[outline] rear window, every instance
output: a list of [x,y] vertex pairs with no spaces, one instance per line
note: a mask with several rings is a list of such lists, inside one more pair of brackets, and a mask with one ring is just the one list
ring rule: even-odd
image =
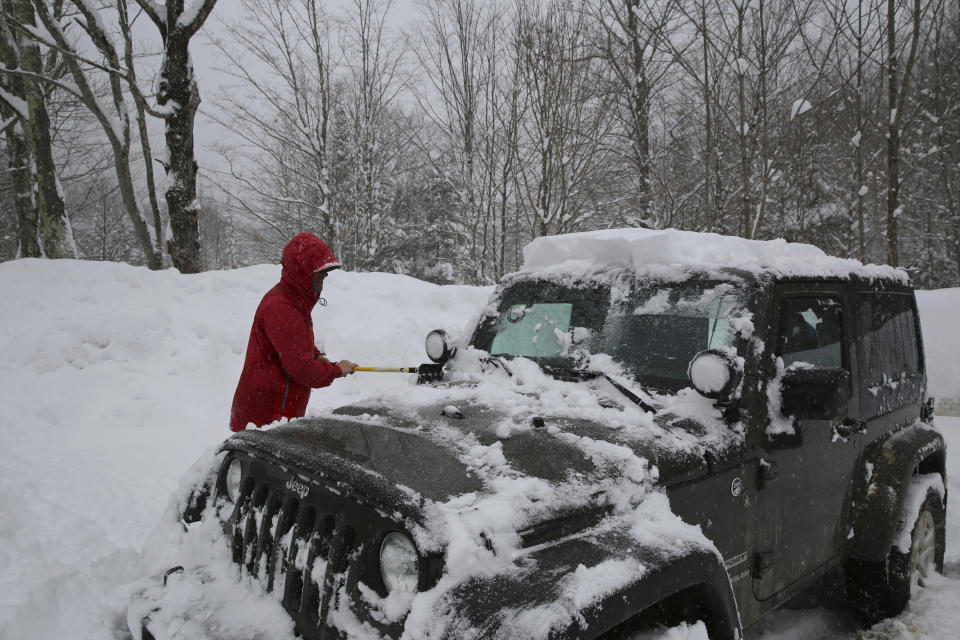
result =
[[922,358],[918,338],[915,309],[912,296],[905,294],[877,293],[857,294],[857,354],[860,384],[860,396],[861,412],[865,417],[877,416],[920,399],[923,389]]

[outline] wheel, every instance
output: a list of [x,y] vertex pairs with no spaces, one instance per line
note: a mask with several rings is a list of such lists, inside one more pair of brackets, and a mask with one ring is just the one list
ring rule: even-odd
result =
[[926,497],[920,505],[910,539],[911,546],[908,553],[903,553],[896,547],[892,547],[885,562],[850,561],[847,566],[847,600],[866,624],[873,624],[880,620],[894,616],[902,612],[919,587],[925,586],[934,572],[942,572],[945,543],[945,510],[939,494],[932,489],[927,489]]

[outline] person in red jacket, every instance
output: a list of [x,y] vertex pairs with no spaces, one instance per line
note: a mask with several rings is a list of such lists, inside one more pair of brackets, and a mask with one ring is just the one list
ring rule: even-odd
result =
[[256,311],[248,343],[245,361],[233,401],[230,419],[231,431],[241,431],[251,424],[259,427],[284,418],[295,418],[304,416],[312,388],[329,386],[336,378],[351,374],[357,365],[347,359],[333,364],[315,347],[311,311],[319,299],[325,277],[332,270],[342,266],[334,254],[320,238],[310,233],[300,233],[286,245],[281,256],[282,273],[280,282],[265,295]]

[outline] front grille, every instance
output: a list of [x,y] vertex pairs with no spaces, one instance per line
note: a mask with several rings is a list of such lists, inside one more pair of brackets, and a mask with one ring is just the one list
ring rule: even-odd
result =
[[[297,633],[307,639],[340,638],[341,634],[326,622],[329,613],[339,606],[339,598],[348,593],[355,612],[367,619],[356,607],[359,602],[357,582],[361,580],[369,587],[377,589],[379,541],[388,531],[399,529],[396,524],[356,500],[333,492],[320,485],[310,483],[308,496],[297,493],[285,488],[284,475],[289,483],[290,473],[284,474],[268,463],[244,456],[245,460],[241,491],[234,510],[224,525],[231,542],[233,560],[244,574],[255,577],[266,591],[279,599],[295,621]],[[383,633],[391,635],[389,628],[372,620],[366,621]]]

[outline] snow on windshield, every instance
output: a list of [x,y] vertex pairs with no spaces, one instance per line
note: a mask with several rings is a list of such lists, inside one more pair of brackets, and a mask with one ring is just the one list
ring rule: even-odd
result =
[[498,291],[481,322],[471,344],[493,356],[525,357],[552,368],[587,369],[595,356],[607,356],[642,387],[663,392],[675,392],[688,386],[687,366],[696,354],[706,349],[728,347],[736,351],[753,336],[752,287],[746,281],[728,276],[733,281],[721,282],[690,278],[685,283],[639,278],[624,270],[612,270],[576,283],[563,278],[517,277]]

